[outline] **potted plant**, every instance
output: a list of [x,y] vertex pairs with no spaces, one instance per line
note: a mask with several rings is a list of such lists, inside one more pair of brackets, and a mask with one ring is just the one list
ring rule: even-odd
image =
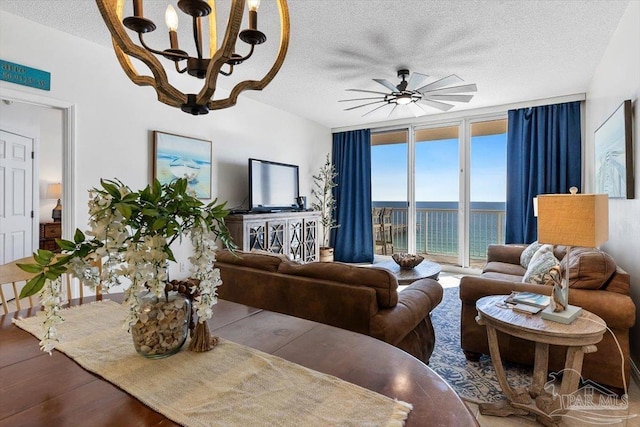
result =
[[[216,302],[216,288],[222,284],[218,269],[214,269],[216,239],[220,239],[225,246],[231,249],[235,248],[224,222],[226,214],[225,203],[218,204],[217,199],[205,205],[187,190],[187,179],[179,179],[165,185],[157,181],[140,191],[133,191],[119,180],[101,180],[101,188],[90,189],[89,212],[89,231],[85,234],[76,229],[73,241],[57,239],[62,252],[59,256],[47,250],[39,250],[34,255],[35,264],[20,264],[21,269],[36,274],[21,291],[20,298],[39,294],[44,308],[44,337],[40,344],[44,351],[51,352],[58,340],[56,325],[63,321],[60,314],[62,298],[61,276],[67,273],[94,289],[99,284],[107,291],[114,286],[124,285],[126,289],[123,304],[129,305],[129,312],[124,324],[134,337],[134,344],[139,353],[155,358],[170,354],[136,341],[135,331],[149,335],[150,317],[147,310],[169,304],[169,291],[178,291],[186,301],[181,313],[176,314],[185,337],[175,339],[177,347],[170,350],[177,352],[187,338],[182,324],[197,322],[190,345],[191,350],[204,351],[211,349],[215,343],[210,337],[206,322],[212,315],[212,307]],[[168,282],[168,264],[175,259],[170,245],[185,236],[189,237],[193,245],[193,256],[189,258],[191,265],[191,279],[183,282]]]
[[322,237],[320,249],[320,261],[327,262],[333,261],[334,257],[333,253],[334,249],[330,245],[330,234],[331,230],[339,227],[333,216],[336,206],[335,200],[333,196],[333,190],[337,185],[335,181],[337,174],[335,167],[330,160],[329,154],[327,154],[326,161],[320,169],[318,174],[313,176],[314,182],[314,187],[311,192],[315,200],[312,204],[313,209],[321,212],[321,219]]

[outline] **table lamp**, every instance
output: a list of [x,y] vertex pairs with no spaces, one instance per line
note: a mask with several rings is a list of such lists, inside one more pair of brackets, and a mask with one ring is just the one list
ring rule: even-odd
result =
[[56,222],[61,222],[61,218],[62,208],[60,199],[62,194],[62,188],[61,183],[51,183],[53,184],[48,184],[47,189],[47,198],[52,199],[57,199],[57,204],[52,211],[52,219]]
[[543,243],[567,246],[564,277],[559,284],[555,284],[550,304],[542,313],[542,318],[568,324],[581,314],[582,308],[568,305],[570,257],[572,246],[595,247],[608,240],[608,196],[604,194],[577,194],[577,188],[571,187],[571,194],[554,194],[538,195],[537,199],[538,209],[538,242]]

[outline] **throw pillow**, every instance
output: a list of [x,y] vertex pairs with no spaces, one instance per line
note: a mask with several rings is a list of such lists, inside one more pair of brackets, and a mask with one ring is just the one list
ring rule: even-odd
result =
[[553,267],[561,265],[560,263],[553,253],[553,245],[543,245],[532,257],[527,268],[527,270],[521,282],[543,285],[552,280],[552,276],[550,275],[550,271]]
[[525,248],[521,254],[520,259],[520,265],[526,269],[529,265],[532,257],[538,250],[543,245],[537,242],[539,241],[535,241],[531,244],[526,248]]
[[[595,248],[576,247],[571,249],[569,272],[569,288],[594,289],[601,289],[609,280],[616,270],[616,264],[612,257],[606,253]],[[567,257],[565,256],[561,264],[565,269],[567,266]]]

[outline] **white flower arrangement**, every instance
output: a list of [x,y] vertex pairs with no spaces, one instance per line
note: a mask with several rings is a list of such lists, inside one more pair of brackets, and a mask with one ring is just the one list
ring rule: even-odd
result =
[[[195,253],[190,257],[192,282],[189,291],[203,334],[206,328],[206,320],[212,317],[212,308],[217,302],[216,288],[222,284],[218,268],[214,268],[216,240],[220,239],[225,246],[231,249],[235,248],[224,222],[227,212],[217,200],[205,205],[193,195],[187,192],[187,180],[181,179],[162,185],[158,181],[135,193],[120,181],[101,180],[101,189],[90,189],[89,211],[90,215],[88,237],[77,229],[73,241],[57,240],[63,254],[58,256],[51,251],[39,250],[34,254],[35,264],[20,264],[21,269],[37,274],[23,288],[20,297],[39,294],[45,312],[44,337],[40,344],[42,350],[51,353],[59,339],[55,326],[64,321],[60,313],[62,302],[61,275],[69,273],[94,290],[100,284],[106,291],[115,286],[123,285],[122,278],[127,277],[131,283],[126,289],[123,303],[130,307],[123,326],[128,330],[138,321],[139,293],[148,290],[160,298],[165,295],[168,278],[168,261],[176,261],[170,247],[175,240],[189,234]],[[200,342],[209,340],[201,337]]]

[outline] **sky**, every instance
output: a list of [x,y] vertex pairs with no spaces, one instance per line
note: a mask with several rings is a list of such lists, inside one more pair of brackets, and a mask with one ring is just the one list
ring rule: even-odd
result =
[[[458,139],[416,142],[416,201],[458,201],[459,157]],[[471,137],[471,202],[504,202],[506,197],[506,134]],[[372,201],[404,201],[407,197],[407,144],[390,144],[372,146]]]

